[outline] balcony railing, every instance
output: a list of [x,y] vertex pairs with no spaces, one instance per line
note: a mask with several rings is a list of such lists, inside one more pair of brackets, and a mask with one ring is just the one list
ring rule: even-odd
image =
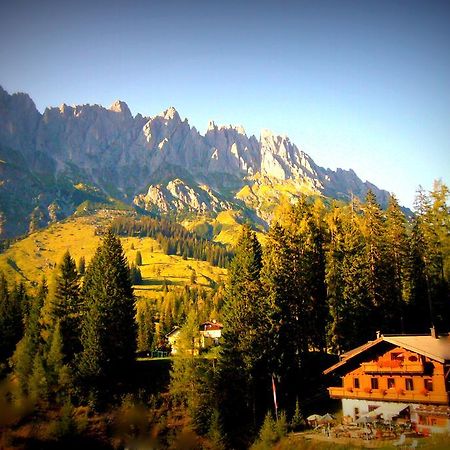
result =
[[431,404],[448,404],[449,399],[447,394],[440,394],[432,392],[426,394],[416,391],[400,391],[393,389],[389,389],[385,390],[381,389],[375,389],[371,390],[367,389],[356,389],[340,387],[332,387],[328,388],[330,396],[334,398],[365,399],[405,402],[413,402]]
[[369,373],[424,373],[424,365],[420,362],[406,362],[404,363],[400,361],[395,360],[393,361],[380,361],[376,362],[362,363],[362,368],[364,372]]

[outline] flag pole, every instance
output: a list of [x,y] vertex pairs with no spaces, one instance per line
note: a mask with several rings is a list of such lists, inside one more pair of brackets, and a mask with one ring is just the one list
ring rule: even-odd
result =
[[277,402],[276,389],[274,376],[272,373],[272,387],[274,404],[276,419],[278,422],[278,407]]

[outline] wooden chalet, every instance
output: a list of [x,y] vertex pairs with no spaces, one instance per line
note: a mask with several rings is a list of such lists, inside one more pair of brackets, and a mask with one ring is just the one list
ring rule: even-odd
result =
[[450,375],[450,335],[437,336],[433,329],[431,335],[379,335],[376,340],[369,342],[342,355],[339,362],[324,371],[324,374],[335,374],[341,376],[343,386],[327,388],[331,397],[342,400],[343,415],[356,420],[364,416],[389,420],[396,418],[407,421],[411,421],[417,430],[425,433],[436,432],[450,432]]
[[206,348],[214,345],[218,345],[222,333],[223,325],[214,320],[212,321],[208,321],[203,323],[199,325],[200,339],[200,344],[202,348]]

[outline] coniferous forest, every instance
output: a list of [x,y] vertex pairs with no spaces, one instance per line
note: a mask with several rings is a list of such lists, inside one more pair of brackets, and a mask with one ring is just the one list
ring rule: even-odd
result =
[[[89,263],[76,264],[68,251],[56,269],[56,288],[50,292],[44,278],[34,290],[23,284],[12,284],[0,275],[0,417],[1,447],[34,448],[88,448],[193,448],[228,449],[262,448],[268,434],[274,443],[289,430],[298,430],[314,404],[328,401],[322,371],[342,353],[375,338],[376,333],[428,333],[431,326],[442,332],[450,332],[450,221],[447,186],[438,181],[431,192],[418,191],[414,215],[406,216],[393,195],[384,211],[370,190],[364,202],[326,204],[320,199],[301,198],[295,205],[284,204],[273,220],[262,247],[250,225],[243,226],[228,267],[228,282],[205,289],[196,285],[194,274],[189,285],[182,287],[166,286],[158,300],[137,304],[132,285],[139,281],[139,253],[134,261],[126,261],[119,236],[135,234],[155,237],[168,251],[187,258],[205,259],[224,267],[231,255],[227,250],[185,232],[181,226],[152,222],[146,218],[138,222],[116,221]],[[213,318],[224,325],[220,345],[203,352],[198,349],[199,324]],[[177,354],[170,358],[155,357],[171,350],[165,336],[178,326]],[[273,422],[272,382],[277,385],[278,421]]]

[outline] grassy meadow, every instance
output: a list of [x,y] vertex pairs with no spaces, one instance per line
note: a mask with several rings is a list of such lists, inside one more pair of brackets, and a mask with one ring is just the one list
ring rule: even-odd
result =
[[[69,250],[76,263],[83,255],[88,264],[101,240],[97,232],[107,226],[112,217],[112,213],[101,212],[93,216],[74,217],[52,225],[29,235],[13,244],[4,253],[0,254],[0,269],[10,282],[15,281],[23,281],[33,286],[45,275],[51,288],[53,284],[57,265],[61,260],[64,253]],[[141,252],[142,258],[142,264],[140,268],[144,284],[135,287],[135,294],[142,297],[155,298],[165,285],[170,286],[182,286],[191,282],[194,271],[197,285],[204,287],[208,287],[224,279],[226,273],[226,269],[211,266],[208,262],[189,259],[185,260],[180,256],[168,255],[164,254],[158,242],[151,238],[128,237],[121,239],[126,256],[130,263],[135,262],[137,250]]]

